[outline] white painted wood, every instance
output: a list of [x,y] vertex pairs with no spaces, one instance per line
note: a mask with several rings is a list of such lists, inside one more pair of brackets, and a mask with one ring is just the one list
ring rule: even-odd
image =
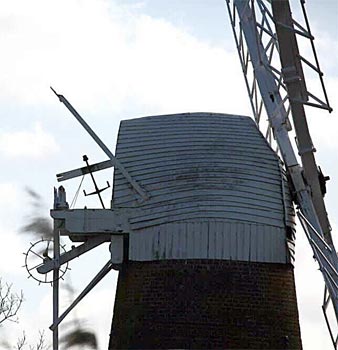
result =
[[[133,217],[131,221],[133,229],[177,221],[194,219],[203,216],[218,219],[229,219],[238,220],[241,215],[244,221],[276,225],[284,228],[285,220],[283,201],[288,196],[282,193],[280,164],[278,159],[256,127],[255,123],[248,117],[207,113],[178,114],[176,115],[158,116],[122,121],[117,145],[116,154],[131,175],[151,194],[151,198],[140,205],[135,199],[134,193],[123,176],[117,169],[115,173],[113,202],[114,207],[136,206],[142,208],[142,213]],[[287,222],[292,224],[293,216]]]
[[178,222],[165,224],[131,232],[129,240],[130,244],[129,253],[129,259],[137,261],[150,261],[164,259],[218,259],[248,261],[263,262],[288,263],[291,259],[285,236],[285,230],[274,226],[260,225],[236,222],[195,221],[197,222]]
[[116,235],[111,237],[111,259],[112,263],[117,264],[121,264],[123,261],[123,251],[124,253],[123,244],[124,240],[122,235]]
[[141,202],[136,200],[134,192],[122,174],[116,169],[114,175],[114,185],[112,209],[131,208],[129,218],[130,230],[130,258],[136,260],[208,258],[217,259],[232,259],[250,261],[289,262],[289,252],[286,242],[286,226],[294,227],[294,212],[285,174],[279,160],[257,128],[254,122],[248,117],[209,113],[188,113],[182,114],[150,117],[121,121],[116,151],[117,158],[123,163],[129,174],[151,195],[148,200]]
[[62,223],[60,229],[62,235],[85,236],[89,236],[95,234],[114,234],[123,232],[127,233],[131,230],[128,222],[128,218],[130,214],[129,210],[119,209],[121,210],[99,209],[76,209],[68,210],[70,209],[63,210],[57,209],[55,210],[51,210],[51,217],[58,220]]

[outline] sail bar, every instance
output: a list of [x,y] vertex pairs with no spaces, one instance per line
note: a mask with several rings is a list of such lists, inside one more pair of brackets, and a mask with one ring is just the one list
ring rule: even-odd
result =
[[305,110],[302,101],[307,101],[308,97],[303,70],[300,58],[296,35],[293,29],[293,21],[290,7],[288,1],[280,1],[272,0],[271,5],[275,21],[280,51],[280,57],[282,68],[284,82],[287,88],[297,141],[298,152],[301,157],[306,180],[310,187],[313,201],[325,238],[328,243],[332,243],[332,238],[330,233],[331,229],[326,211],[318,175],[318,169],[314,155],[315,149],[312,142],[307,123]]
[[[292,129],[288,119],[289,109],[290,111],[287,93],[284,85],[282,81],[282,73],[279,65],[279,50],[277,38],[274,32],[274,24],[272,20],[272,15],[265,2],[259,0],[255,1],[257,14],[256,16],[254,6],[249,9],[253,17],[251,22],[252,28],[255,30],[252,39],[254,44],[256,41],[256,34],[260,47],[256,59],[260,61],[260,56],[264,57],[260,68],[269,79],[273,90],[265,96],[265,101],[263,101],[263,97],[258,88],[257,74],[256,67],[249,63],[252,62],[252,53],[249,49],[246,41],[241,18],[237,16],[235,2],[230,0],[226,0],[228,11],[239,56],[252,109],[255,120],[259,128],[264,135],[268,135],[267,140],[274,149],[276,149],[275,144],[276,143],[270,132],[271,128],[270,123],[272,122],[267,118],[268,108],[271,111],[276,109],[276,105],[278,105],[280,118],[284,119],[287,130]],[[270,81],[275,79],[275,83]]]
[[114,166],[114,164],[112,160],[108,160],[102,162],[93,164],[88,167],[88,166],[72,170],[57,174],[56,176],[57,178],[58,183],[59,182],[71,179],[75,177],[82,176],[87,174],[91,172],[93,173],[94,172],[106,169]]

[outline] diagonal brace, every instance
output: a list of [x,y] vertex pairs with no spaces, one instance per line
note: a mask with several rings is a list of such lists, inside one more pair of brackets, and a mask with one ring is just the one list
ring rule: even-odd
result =
[[56,268],[58,268],[62,265],[74,259],[96,247],[102,244],[102,243],[110,241],[110,235],[106,235],[102,236],[100,236],[91,238],[84,243],[61,255],[60,255],[58,264],[55,259],[46,261],[43,265],[36,269],[39,273],[44,274],[49,272]]
[[123,175],[135,190],[142,198],[142,199],[147,200],[149,197],[145,190],[141,188],[141,186],[134,180],[132,178],[125,168],[98,136],[96,134],[79,114],[70,103],[64,96],[59,94],[51,87],[51,89],[59,99],[59,101],[63,103],[67,108],[79,122],[90,135],[99,146],[106,154],[111,160],[114,166],[120,170]]
[[112,268],[113,266],[112,262],[109,260],[99,272],[77,297],[71,304],[53,324],[49,327],[52,331],[58,327],[58,326],[65,318],[76,305],[94,288],[108,273]]

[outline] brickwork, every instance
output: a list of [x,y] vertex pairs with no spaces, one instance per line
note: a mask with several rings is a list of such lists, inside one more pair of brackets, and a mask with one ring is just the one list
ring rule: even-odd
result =
[[219,260],[164,260],[153,262],[128,262],[120,273],[118,282],[109,349],[262,349],[302,349],[301,344],[293,269],[292,265],[280,264],[254,263]]

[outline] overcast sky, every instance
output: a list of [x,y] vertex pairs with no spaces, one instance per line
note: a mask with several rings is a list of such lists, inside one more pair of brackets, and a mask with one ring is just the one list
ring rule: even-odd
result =
[[[120,120],[158,114],[204,111],[251,115],[250,108],[224,1],[220,0],[94,0],[0,0],[0,115],[1,119],[0,136],[0,216],[0,275],[17,290],[23,289],[26,301],[20,311],[20,324],[7,324],[0,331],[0,337],[7,336],[12,345],[24,329],[33,343],[39,329],[45,329],[48,335],[52,317],[51,286],[41,286],[26,277],[23,254],[35,239],[17,233],[32,212],[31,202],[25,191],[26,186],[33,189],[44,197],[41,214],[48,216],[53,200],[53,186],[57,186],[55,173],[83,166],[82,155],[87,154],[90,162],[104,161],[106,157],[48,88],[51,84],[59,93],[65,95],[113,151]],[[321,310],[323,283],[303,233],[298,226],[297,245],[296,282],[303,342],[305,350],[329,349],[331,345]],[[328,92],[333,108],[337,109],[338,99],[338,5],[336,0],[307,0],[307,7],[321,65],[325,73]],[[336,236],[338,225],[338,163],[337,112],[329,113],[308,108],[308,116],[318,161],[325,173],[331,176],[326,199],[330,219]],[[109,335],[117,274],[113,272],[87,297],[76,311],[76,315],[87,320],[86,326],[95,330],[99,336],[100,349],[106,349]],[[68,276],[79,292],[110,257],[106,246],[73,262]],[[73,198],[80,180],[74,179],[65,183],[69,203]],[[85,198],[80,194],[76,207],[87,205],[99,207],[98,200]],[[106,180],[112,181],[112,169],[97,174],[98,182],[103,185]],[[89,192],[92,188],[91,182],[87,178],[82,186]],[[108,189],[104,194],[107,205],[111,194]]]

